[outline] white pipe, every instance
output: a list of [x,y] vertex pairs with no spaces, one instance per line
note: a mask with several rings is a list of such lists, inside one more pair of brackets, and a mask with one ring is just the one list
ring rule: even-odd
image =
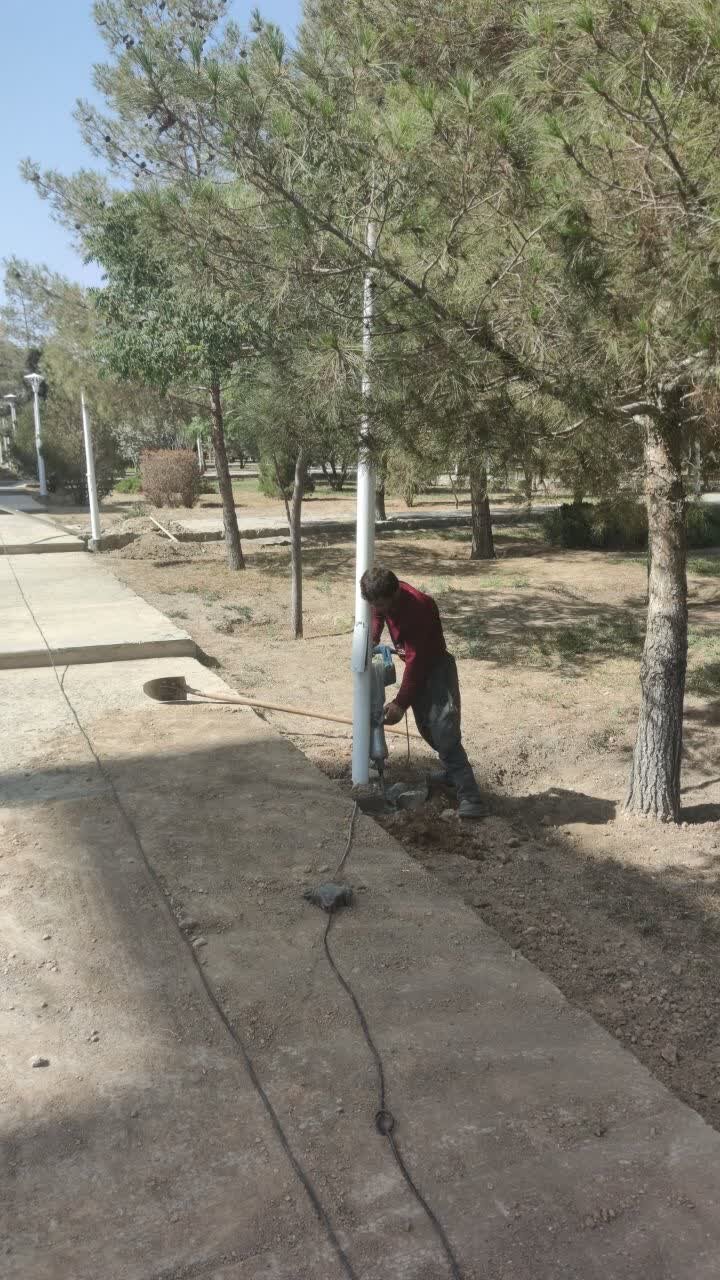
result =
[[197,435],[196,440],[196,448],[197,452],[199,469],[201,476],[204,472],[204,455],[202,441],[200,435]]
[[81,391],[81,400],[83,433],[86,463],[87,486],[90,510],[91,536],[93,541],[97,542],[101,536],[100,515],[96,481],[95,466],[90,422],[85,400],[84,391]]
[[33,393],[34,409],[35,442],[38,467],[39,490],[41,498],[47,498],[48,494],[45,465],[42,450],[41,428],[39,402],[39,384],[41,380],[38,374],[26,375],[31,383]]
[[[369,658],[370,650],[371,610],[369,604],[363,600],[360,589],[361,575],[373,565],[375,532],[375,475],[369,449],[370,427],[368,414],[363,412],[360,427],[360,442],[357,477],[355,629],[353,643],[353,724],[352,781],[354,785],[363,785],[369,782],[370,750],[371,665]],[[369,370],[372,347],[374,284],[372,271],[367,269],[364,280],[363,313],[363,355],[364,363],[361,387],[363,399],[367,402],[371,389]],[[377,237],[375,225],[370,221],[367,227],[366,242],[369,252],[374,253]]]

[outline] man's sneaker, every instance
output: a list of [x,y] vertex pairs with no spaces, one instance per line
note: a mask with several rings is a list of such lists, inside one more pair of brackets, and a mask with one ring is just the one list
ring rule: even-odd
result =
[[487,816],[487,811],[481,800],[473,800],[465,799],[460,802],[458,809],[458,816],[462,819],[480,819]]
[[455,785],[445,770],[435,770],[430,772],[429,777],[430,784],[434,786],[443,786],[454,789]]

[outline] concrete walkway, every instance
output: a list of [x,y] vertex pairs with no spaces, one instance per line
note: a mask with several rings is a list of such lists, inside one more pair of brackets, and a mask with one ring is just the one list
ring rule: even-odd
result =
[[57,524],[46,516],[28,491],[21,485],[0,485],[0,554],[27,554],[51,552],[77,552],[84,548],[80,539],[58,528]]
[[[322,947],[323,916],[301,898],[304,886],[328,875],[343,850],[350,809],[348,799],[295,749],[244,708],[156,705],[143,698],[142,683],[153,675],[184,673],[192,683],[218,692],[223,682],[188,657],[68,667],[57,674],[103,765],[99,770],[50,669],[0,671],[0,742],[0,967],[0,1090],[5,1159],[0,1163],[0,1252],[3,1280],[336,1280],[345,1272],[294,1173],[233,1041],[207,1000],[192,954],[242,1038],[292,1151],[308,1176],[357,1277],[363,1280],[444,1280],[451,1272],[437,1241],[375,1129],[376,1075],[352,1007],[327,966]],[[384,1060],[397,1137],[417,1182],[444,1224],[468,1280],[715,1280],[720,1252],[720,1138],[484,924],[475,911],[439,884],[368,818],[361,817],[346,874],[357,890],[355,906],[336,920],[332,951],[362,1001]],[[41,557],[57,571],[73,557]]]
[[[28,543],[22,554],[9,553],[0,558],[0,668],[48,666],[51,661],[38,628],[39,624],[58,664],[116,661],[136,657],[195,655],[198,649],[189,635],[115,579],[88,553],[72,549],[73,553],[60,556],[28,553]],[[35,547],[32,530],[29,548]],[[39,518],[26,516],[29,523]]]

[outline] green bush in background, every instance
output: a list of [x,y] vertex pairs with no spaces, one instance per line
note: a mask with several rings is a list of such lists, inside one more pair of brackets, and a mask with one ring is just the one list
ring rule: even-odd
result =
[[[42,407],[42,445],[49,491],[62,490],[69,494],[76,503],[85,505],[88,501],[85,452],[79,404],[68,401],[61,395],[55,394]],[[124,470],[124,461],[120,448],[110,427],[101,420],[93,422],[93,439],[97,488],[100,499],[113,489],[116,476]],[[17,429],[11,445],[11,456],[21,474],[32,477],[37,475],[37,461],[32,408],[28,405],[19,411]]]
[[[641,550],[646,549],[648,535],[646,510],[642,504],[630,499],[591,503],[564,504],[543,516],[544,534],[552,544],[570,549]],[[694,548],[720,545],[720,511],[708,505],[695,503],[688,506],[687,519],[688,547]]]
[[[290,498],[294,487],[295,459],[287,453],[278,453],[274,458],[260,457],[258,464],[259,475],[258,480],[259,488],[263,495],[269,498]],[[307,475],[303,494],[314,492],[315,484],[313,479]],[[282,489],[278,485],[277,473],[279,473]],[[275,463],[277,458],[277,470]]]
[[124,494],[133,493],[140,493],[142,486],[139,474],[135,471],[131,471],[121,478],[115,485],[115,492]]

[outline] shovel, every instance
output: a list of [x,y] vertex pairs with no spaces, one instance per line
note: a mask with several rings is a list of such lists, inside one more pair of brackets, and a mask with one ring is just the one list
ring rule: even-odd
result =
[[[300,716],[351,726],[353,721],[347,718],[286,705],[265,703],[247,698],[215,695],[198,690],[188,685],[186,678],[182,675],[154,678],[143,685],[143,692],[151,699],[164,703],[188,702],[190,695],[196,699],[217,703],[242,706]],[[407,729],[395,726],[385,726],[385,732],[405,735]],[[411,737],[419,738],[419,734],[411,733]]]

